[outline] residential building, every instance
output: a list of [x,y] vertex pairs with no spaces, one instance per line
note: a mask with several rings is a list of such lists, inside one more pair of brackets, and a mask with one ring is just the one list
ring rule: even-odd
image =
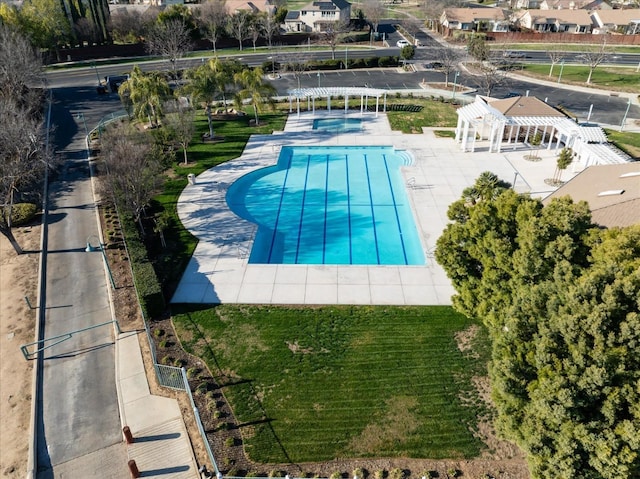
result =
[[640,9],[617,9],[615,10],[606,10],[594,11],[591,16],[594,24],[594,33],[601,33],[624,34],[629,35],[640,34]]
[[285,19],[285,30],[289,32],[325,32],[332,25],[340,23],[349,23],[351,16],[351,4],[345,0],[322,0],[320,1],[314,1],[306,5],[298,11],[289,11]]
[[543,200],[543,204],[547,204],[554,198],[569,196],[576,202],[585,201],[589,204],[593,222],[603,227],[625,227],[640,223],[640,162],[629,162],[620,164],[591,166],[580,173]]
[[488,8],[446,8],[440,18],[440,24],[445,28],[449,30],[456,30],[482,32],[505,32],[509,31],[509,21],[503,9],[494,7]]
[[556,10],[565,9],[572,10],[581,9],[589,11],[600,9],[613,9],[605,0],[543,0],[540,4],[539,8],[543,10]]
[[231,15],[241,10],[248,11],[252,13],[257,14],[263,12],[272,12],[276,8],[271,4],[270,0],[226,0],[225,5],[227,12]]
[[579,9],[573,10],[566,9],[554,10],[546,10],[538,9],[519,12],[514,16],[514,22],[518,27],[542,33],[573,33],[577,34],[586,33],[591,33],[592,25],[592,20],[588,11]]

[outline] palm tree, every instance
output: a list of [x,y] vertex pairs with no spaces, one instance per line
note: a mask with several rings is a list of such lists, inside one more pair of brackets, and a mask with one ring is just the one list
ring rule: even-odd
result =
[[159,119],[162,115],[162,107],[165,100],[170,97],[171,91],[166,79],[160,74],[156,72],[148,73],[143,73],[140,68],[136,65],[133,69],[129,79],[122,84],[118,90],[118,92],[124,103],[129,102],[132,104],[134,117],[139,119],[148,118],[150,125],[154,127],[158,125]]
[[256,127],[259,123],[259,117],[260,105],[267,103],[272,104],[273,100],[272,97],[276,92],[275,88],[264,80],[264,72],[260,67],[253,69],[245,69],[235,74],[233,79],[243,88],[237,93],[236,101],[239,103],[246,99],[250,99],[254,108],[255,120]]
[[209,128],[209,137],[213,139],[214,133],[211,112],[211,104],[219,94],[226,107],[227,86],[233,82],[233,75],[240,70],[240,64],[234,60],[228,60],[224,61],[217,58],[212,58],[206,63],[196,68],[187,71],[185,76],[190,82],[184,87],[184,91],[191,95],[192,103],[203,101],[206,103],[206,111]]

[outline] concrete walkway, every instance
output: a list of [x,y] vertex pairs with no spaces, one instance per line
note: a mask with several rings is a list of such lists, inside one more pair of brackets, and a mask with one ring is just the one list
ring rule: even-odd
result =
[[[521,144],[508,145],[501,153],[488,153],[488,145],[477,141],[475,153],[464,153],[451,138],[437,138],[432,129],[426,129],[424,134],[406,135],[391,129],[384,113],[377,117],[372,113],[348,113],[349,117],[362,118],[363,130],[351,133],[329,134],[312,130],[313,118],[344,117],[344,111],[320,112],[314,114],[306,112],[289,116],[284,132],[252,136],[241,157],[204,172],[182,192],[177,208],[183,225],[199,238],[199,243],[172,299],[173,303],[257,303],[261,304],[448,305],[454,290],[443,269],[434,261],[433,252],[437,239],[448,222],[446,213],[449,205],[459,198],[464,188],[473,184],[481,172],[492,171],[504,180],[515,184],[516,191],[527,192],[536,197],[543,197],[555,190],[544,182],[554,174],[557,151],[539,148],[540,161],[532,162],[524,158],[530,149]],[[257,226],[236,216],[227,206],[226,195],[228,188],[240,177],[252,171],[274,165],[277,161],[280,149],[283,145],[350,146],[391,145],[397,149],[410,151],[415,159],[413,164],[402,168],[413,210],[415,223],[424,249],[427,264],[420,266],[266,264],[253,264],[248,262]],[[565,171],[563,179],[567,180],[577,172]]]

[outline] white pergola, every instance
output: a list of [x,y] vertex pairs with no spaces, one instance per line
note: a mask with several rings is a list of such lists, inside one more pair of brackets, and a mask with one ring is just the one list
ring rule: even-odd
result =
[[523,130],[525,133],[524,142],[526,143],[537,134],[541,135],[541,143],[546,143],[547,149],[569,147],[578,155],[579,162],[584,164],[617,163],[629,161],[622,153],[612,148],[602,128],[590,125],[581,125],[566,117],[556,116],[529,116],[525,115],[513,116],[506,116],[480,97],[476,97],[476,101],[457,110],[458,120],[455,139],[463,151],[475,151],[476,140],[489,140],[489,151],[500,153],[505,143],[513,146],[514,150]]
[[336,97],[344,97],[345,101],[344,109],[346,114],[349,106],[349,98],[355,98],[360,97],[360,112],[364,113],[368,105],[369,98],[376,98],[376,106],[375,115],[378,116],[380,105],[380,99],[383,98],[383,112],[386,112],[386,101],[388,90],[378,89],[366,87],[319,87],[315,88],[304,88],[288,90],[288,94],[290,106],[289,112],[293,113],[293,101],[295,98],[296,104],[297,114],[300,115],[300,101],[306,99],[308,105],[308,109],[315,113],[315,98],[326,98],[328,111],[331,111],[331,98]]

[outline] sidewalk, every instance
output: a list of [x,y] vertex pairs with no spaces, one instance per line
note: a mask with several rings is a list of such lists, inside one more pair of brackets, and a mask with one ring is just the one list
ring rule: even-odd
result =
[[142,477],[158,477],[180,479],[200,477],[189,438],[179,405],[175,399],[151,395],[148,384],[137,332],[119,333],[116,345],[116,379],[122,424],[129,427],[134,439],[133,444],[127,445],[127,453],[129,460],[134,460]]

